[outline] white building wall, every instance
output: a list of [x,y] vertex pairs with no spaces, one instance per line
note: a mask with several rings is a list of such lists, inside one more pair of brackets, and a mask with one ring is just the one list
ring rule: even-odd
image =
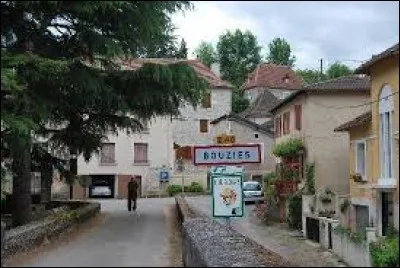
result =
[[[107,174],[130,175],[141,175],[143,182],[150,179],[156,179],[156,174],[155,170],[164,166],[168,168],[173,168],[173,154],[172,131],[171,121],[169,117],[153,119],[149,124],[149,132],[135,133],[129,135],[125,132],[121,131],[116,135],[110,135],[105,142],[115,143],[115,164],[101,164],[99,155],[93,155],[89,162],[85,162],[83,156],[78,156],[78,175],[96,175]],[[145,164],[134,164],[134,143],[148,143],[148,155],[149,163]]]

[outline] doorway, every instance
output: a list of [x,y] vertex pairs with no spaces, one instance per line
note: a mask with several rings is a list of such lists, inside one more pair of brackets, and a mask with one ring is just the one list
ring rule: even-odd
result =
[[394,220],[393,215],[393,193],[391,192],[382,192],[381,197],[381,201],[382,221],[382,236],[386,236],[391,223],[393,224]]
[[89,187],[89,198],[114,198],[115,194],[115,175],[91,175],[92,180],[92,184]]

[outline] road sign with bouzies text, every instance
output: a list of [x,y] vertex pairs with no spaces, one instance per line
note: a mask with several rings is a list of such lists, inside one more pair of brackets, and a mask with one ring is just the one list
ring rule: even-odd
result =
[[194,165],[236,165],[250,163],[261,163],[261,146],[258,144],[242,144],[244,145],[234,144],[236,145],[222,146],[215,145],[205,146],[194,146],[193,153],[193,161]]

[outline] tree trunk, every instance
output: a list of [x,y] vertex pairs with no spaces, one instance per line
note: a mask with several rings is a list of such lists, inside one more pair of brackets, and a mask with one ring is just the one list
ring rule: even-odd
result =
[[53,169],[51,163],[46,163],[42,165],[41,176],[41,203],[46,203],[50,201],[51,201],[51,189],[53,178]]
[[77,158],[73,158],[75,159],[70,159],[70,170],[74,177],[74,179],[71,180],[70,185],[70,198],[72,201],[73,197],[73,186],[75,182],[75,176],[77,175]]
[[13,201],[12,220],[13,226],[17,226],[25,224],[31,221],[32,215],[32,211],[31,206],[32,202],[31,191],[31,144],[29,138],[15,137],[13,141],[13,152],[12,157],[13,161],[12,168],[14,176],[13,177]]

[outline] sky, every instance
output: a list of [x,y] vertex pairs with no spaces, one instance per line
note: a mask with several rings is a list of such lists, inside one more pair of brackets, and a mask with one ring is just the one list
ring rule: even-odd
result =
[[356,2],[348,1],[322,2],[244,1],[192,1],[195,10],[176,13],[171,19],[177,28],[175,34],[184,39],[187,43],[189,58],[194,58],[193,52],[202,40],[210,42],[216,45],[219,36],[227,31],[236,29],[249,30],[256,35],[259,43],[263,48],[261,53],[264,59],[268,51],[268,45],[273,38],[282,37],[288,41],[296,58],[295,69],[319,69],[321,57],[325,68],[336,61],[346,64],[354,69],[364,61],[368,60],[373,54],[377,54],[399,42],[399,2],[395,1]]

